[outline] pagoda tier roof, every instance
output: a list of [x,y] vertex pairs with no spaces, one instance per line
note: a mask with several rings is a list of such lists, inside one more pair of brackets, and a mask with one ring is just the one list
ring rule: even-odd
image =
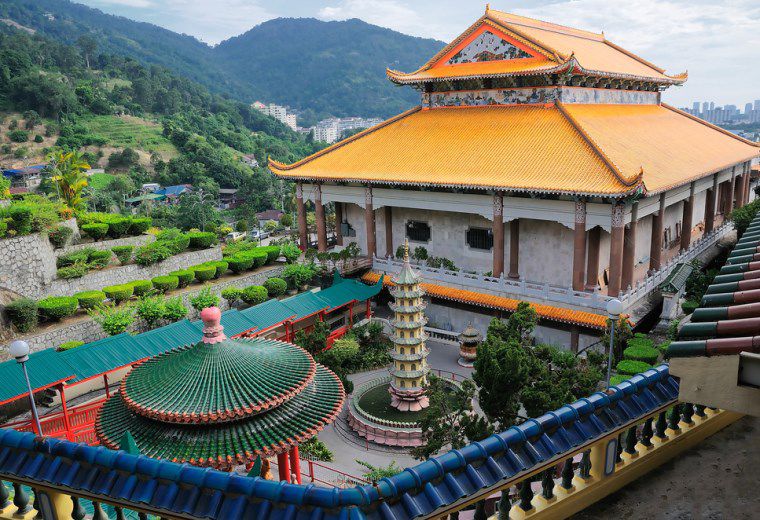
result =
[[270,159],[270,169],[280,177],[308,181],[365,182],[381,185],[407,185],[553,194],[622,197],[642,191],[653,193],[661,192],[758,156],[758,145],[666,105],[605,105],[561,104],[551,105],[489,106],[413,109],[291,165],[285,165]]
[[[263,412],[281,404],[301,391],[312,379],[316,370],[316,364],[311,356],[298,346],[275,340],[255,339],[251,340],[226,340],[212,344],[201,343],[181,347],[159,355],[134,368],[122,382],[121,389],[124,401],[128,408],[141,415],[162,421],[178,423],[216,423],[238,419]],[[285,365],[289,370],[282,370]]]
[[226,468],[252,460],[259,455],[267,456],[284,452],[316,435],[325,425],[333,421],[341,409],[345,394],[342,386],[336,375],[321,365],[317,365],[316,373],[311,383],[291,399],[271,410],[245,419],[213,425],[207,425],[161,423],[132,412],[125,402],[120,391],[104,404],[96,422],[96,431],[102,444],[110,449],[118,449],[120,440],[126,431],[130,432],[141,454],[177,462],[188,462],[195,465]]
[[[486,13],[457,38],[445,47],[418,70],[409,74],[388,69],[387,74],[392,81],[403,84],[462,79],[485,78],[570,72],[589,75],[652,82],[664,85],[684,83],[688,74],[669,75],[662,69],[607,40],[603,34],[581,30],[487,8]],[[519,50],[518,55],[503,59],[491,57],[461,61],[453,58],[485,32],[490,33]]]

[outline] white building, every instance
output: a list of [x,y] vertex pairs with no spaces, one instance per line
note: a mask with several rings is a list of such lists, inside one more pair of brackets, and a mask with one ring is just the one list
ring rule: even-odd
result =
[[258,100],[251,105],[251,107],[263,113],[272,117],[285,124],[295,131],[297,130],[297,116],[293,113],[289,113],[286,107],[271,103],[266,105]]

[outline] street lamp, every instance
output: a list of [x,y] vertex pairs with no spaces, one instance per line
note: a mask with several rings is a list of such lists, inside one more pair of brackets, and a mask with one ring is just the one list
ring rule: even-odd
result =
[[28,389],[30,404],[34,422],[38,435],[42,436],[42,430],[34,400],[33,393],[25,363],[28,362],[30,349],[27,342],[21,340],[17,340],[12,342],[9,349],[11,354],[21,366]]
[[610,327],[610,337],[606,383],[607,388],[610,388],[611,370],[614,347],[614,343],[615,325],[619,318],[623,310],[623,304],[617,299],[613,299],[607,302],[606,309],[611,322]]

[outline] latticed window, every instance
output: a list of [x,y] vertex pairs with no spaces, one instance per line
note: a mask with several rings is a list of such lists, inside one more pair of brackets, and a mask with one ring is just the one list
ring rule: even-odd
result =
[[406,224],[406,237],[410,240],[420,242],[428,242],[431,237],[431,228],[427,223],[418,221],[408,221]]
[[487,250],[491,250],[493,247],[493,235],[491,229],[479,228],[469,228],[466,233],[466,241],[469,246],[474,249]]

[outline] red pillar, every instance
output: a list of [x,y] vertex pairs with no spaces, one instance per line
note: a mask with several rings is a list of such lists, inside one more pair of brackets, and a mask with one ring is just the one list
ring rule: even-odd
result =
[[326,224],[324,208],[322,201],[321,184],[315,184],[315,216],[317,232],[318,251],[322,252],[327,251],[327,245]]
[[736,183],[736,177],[732,175],[732,177],[728,184],[726,196],[727,201],[727,205],[725,211],[725,215],[727,216],[733,211],[734,207],[734,195]]
[[497,277],[502,276],[504,269],[504,242],[503,201],[503,194],[498,192],[493,195],[493,217],[492,224],[493,246],[492,276]]
[[585,284],[586,240],[586,203],[583,201],[575,201],[575,208],[574,248],[573,261],[572,287],[576,291],[583,291]]
[[630,224],[625,228],[624,237],[624,245],[621,287],[624,292],[628,287],[633,285],[633,275],[636,257],[635,248],[637,225],[636,205],[634,204],[632,212],[632,216]]
[[684,201],[683,205],[682,224],[681,231],[680,250],[685,251],[689,249],[691,240],[691,234],[693,226],[692,224],[692,220],[694,201],[694,185],[692,184],[691,190],[689,198]]
[[365,315],[367,319],[370,319],[371,317],[371,303],[370,299],[367,299],[366,302],[366,308]]
[[608,296],[617,297],[620,293],[622,274],[622,263],[624,239],[624,220],[623,209],[624,207],[622,203],[614,203],[612,207],[611,216],[611,235],[610,244],[609,275]]
[[705,226],[705,234],[709,233],[714,230],[715,210],[715,188],[707,189],[706,196],[706,201],[704,218]]
[[519,243],[520,223],[520,219],[515,219],[510,222],[510,257],[508,278],[519,279]]
[[352,327],[353,325],[353,307],[355,302],[353,301],[349,303],[348,312],[349,310],[348,322],[349,320],[349,326]]
[[299,450],[298,446],[294,446],[289,453],[291,470],[296,477],[296,481],[298,484],[302,484],[302,479],[301,475],[300,464]]
[[69,408],[66,402],[66,391],[64,387],[62,382],[58,387],[58,391],[61,395],[61,407],[63,410],[63,425],[66,430],[66,439],[73,441],[74,437],[71,432],[71,424],[69,421]]
[[334,202],[335,214],[335,221],[336,243],[339,246],[343,246],[343,237],[341,227],[343,220],[343,208],[342,203],[338,202]]
[[741,175],[736,178],[734,190],[735,206],[737,209],[743,207],[743,189],[744,177],[745,176]]
[[665,209],[665,195],[664,193],[660,195],[660,203],[658,212],[653,215],[652,227],[650,243],[650,259],[649,272],[657,272],[661,267]]
[[280,481],[290,482],[290,470],[289,457],[287,452],[284,452],[277,455],[278,472]]
[[303,196],[303,190],[302,183],[298,182],[296,185],[297,213],[299,236],[299,241],[301,250],[304,251],[308,248],[308,237],[306,211]]
[[591,292],[595,291],[598,285],[600,247],[601,229],[597,226],[588,231],[588,249],[586,273],[586,290]]
[[376,254],[376,233],[375,218],[373,206],[373,200],[372,187],[368,184],[365,189],[365,221],[367,249],[367,255],[371,260]]

